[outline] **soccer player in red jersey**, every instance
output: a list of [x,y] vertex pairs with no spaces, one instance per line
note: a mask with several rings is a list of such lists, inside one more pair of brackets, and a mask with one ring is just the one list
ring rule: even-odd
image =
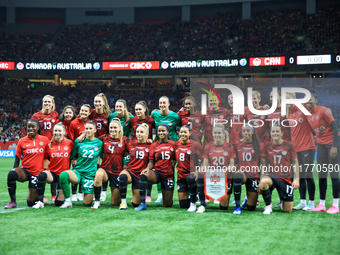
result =
[[[282,202],[282,208],[284,212],[291,213],[293,206],[293,190],[299,188],[299,169],[298,156],[292,144],[282,139],[284,134],[281,126],[276,125],[271,128],[271,135],[272,141],[265,144],[261,151],[260,157],[261,155],[262,173],[260,183],[257,189],[262,193],[266,206],[262,214],[271,214],[272,212],[271,203],[272,189],[276,188]],[[268,158],[270,166],[266,166],[266,155]],[[295,173],[295,180],[293,181],[293,172]],[[293,171],[291,168],[293,163]]]
[[[281,93],[278,89],[277,94],[277,107],[275,111],[273,113],[266,116],[266,122],[268,122],[270,128],[276,125],[278,125],[282,126],[283,134],[283,135],[282,139],[287,141],[290,142],[291,140],[289,127],[287,127],[288,125],[287,117],[285,116],[281,116]],[[270,95],[270,100],[273,104],[273,92],[271,92]]]
[[[42,110],[34,114],[33,113],[32,119],[36,119],[39,121],[41,129],[41,135],[47,136],[46,137],[50,140],[51,140],[53,136],[53,126],[59,122],[59,116],[57,112],[55,110],[55,101],[53,96],[49,95],[45,95],[42,100]],[[51,188],[52,200],[55,200],[56,194],[56,185],[54,182],[52,185],[51,183]],[[46,160],[45,159],[44,165],[44,169],[46,169],[50,161]]]
[[[202,155],[202,148],[199,142],[190,139],[191,134],[189,126],[182,126],[180,130],[180,140],[176,142],[176,148],[175,152],[177,164],[177,184],[179,203],[181,208],[189,208],[188,212],[196,212],[196,197],[197,193],[196,186],[197,188],[196,181],[195,166],[198,166],[198,160]],[[203,195],[204,204],[205,202],[204,193]],[[188,198],[190,193],[190,199]],[[201,193],[200,196],[201,199]]]
[[59,118],[63,125],[64,125],[65,129],[65,135],[63,135],[67,138],[69,138],[69,127],[71,123],[76,117],[76,111],[74,107],[70,105],[66,106],[65,106],[62,113],[61,113]]
[[246,184],[247,198],[246,205],[249,211],[254,211],[256,207],[258,196],[258,186],[260,178],[260,147],[259,142],[256,137],[254,127],[247,124],[242,128],[242,135],[243,139],[235,145],[236,153],[238,160],[238,170],[234,173],[233,178],[233,183],[236,206],[235,210],[233,214],[241,214],[241,209],[240,205],[241,199],[242,184]]
[[200,128],[202,120],[202,116],[198,110],[197,109],[197,105],[195,100],[193,96],[191,96],[191,93],[187,92],[186,91],[184,99],[183,97],[183,102],[184,108],[181,108],[177,113],[181,118],[181,125],[187,125],[191,128],[191,132],[193,136],[198,140],[196,141],[200,141],[199,135],[200,133]]
[[[85,125],[90,121],[91,107],[91,106],[87,104],[83,104],[85,105],[82,105],[78,116],[72,121],[69,127],[69,136],[74,142],[80,135],[85,134]],[[72,194],[71,201],[74,202],[78,200],[83,202],[83,197],[81,192],[80,191],[81,184],[79,187],[78,196],[77,193],[77,186],[76,184],[72,184]],[[72,159],[72,164],[74,165],[75,164],[75,160]]]
[[[11,202],[4,207],[6,209],[14,208],[17,207],[16,198],[16,181],[23,182],[29,181],[29,194],[27,198],[27,205],[31,208],[34,204],[38,197],[37,186],[37,177],[40,172],[44,170],[44,166],[45,152],[47,147],[50,142],[46,136],[40,135],[40,125],[38,120],[34,119],[30,119],[27,123],[27,133],[28,135],[20,139],[17,146],[16,153],[15,161],[13,169],[8,173],[7,180],[8,190]],[[21,165],[19,168],[20,158],[21,160]]]
[[[227,193],[225,197],[220,202],[220,210],[227,210],[228,208],[230,196],[232,192],[232,173],[235,169],[235,160],[236,156],[234,147],[226,142],[227,132],[224,125],[220,124],[216,124],[212,131],[214,142],[210,143],[204,148],[203,161],[201,167],[201,173],[203,168],[212,169],[217,172],[219,168],[224,168],[222,174],[227,172],[225,180],[225,184],[227,187]],[[204,200],[200,199],[202,204]]]
[[110,134],[106,134],[99,137],[99,138],[103,143],[103,153],[104,157],[102,163],[98,169],[95,177],[94,184],[94,188],[95,202],[92,207],[92,209],[97,209],[100,207],[101,195],[101,188],[103,183],[108,183],[110,180],[111,194],[111,202],[113,206],[118,206],[120,202],[119,181],[119,175],[123,168],[123,157],[129,140],[123,136],[123,128],[121,122],[119,118],[113,118],[109,126],[109,130]]
[[[331,214],[339,213],[339,158],[337,150],[338,146],[338,127],[331,113],[327,113],[327,108],[322,106],[317,106],[317,95],[315,94],[315,90],[311,90],[312,95],[310,101],[306,103],[306,107],[308,108],[312,115],[306,115],[309,123],[316,134],[318,146],[317,151],[317,169],[319,173],[320,204],[315,207],[312,211],[325,211]],[[327,178],[328,172],[330,173],[333,191],[333,205],[326,211],[325,203],[327,187]],[[323,170],[319,170],[321,166]],[[326,171],[324,168],[326,165]]]
[[44,208],[44,204],[43,200],[45,188],[45,182],[50,183],[56,183],[58,192],[55,201],[55,206],[61,206],[64,201],[64,196],[59,184],[59,177],[62,172],[70,169],[70,156],[73,146],[73,142],[69,139],[65,138],[65,126],[60,122],[54,126],[53,137],[50,144],[47,148],[46,153],[46,157],[50,159],[50,162],[47,169],[39,174],[38,177],[37,189],[38,191],[38,200],[33,207],[34,209]]
[[136,130],[136,134],[137,140],[131,140],[127,145],[126,149],[130,155],[130,162],[126,168],[120,173],[119,178],[119,187],[121,198],[120,210],[124,210],[127,209],[126,197],[127,185],[128,184],[132,183],[132,189],[133,195],[132,200],[132,204],[135,208],[140,204],[139,185],[140,172],[146,168],[149,160],[149,150],[150,144],[147,143],[147,139],[149,135],[149,127],[146,123],[142,123]]
[[57,112],[55,110],[55,104],[54,97],[50,95],[45,95],[42,100],[42,110],[34,114],[33,113],[32,119],[36,119],[39,121],[41,129],[41,135],[42,135],[46,136],[49,140],[52,139],[53,135],[53,126],[59,122],[59,116]]
[[[231,109],[229,112],[229,143],[233,145],[239,142],[242,138],[242,127],[244,124],[245,119],[246,121],[246,116],[244,115],[234,115],[233,112],[233,96],[231,93],[228,97],[228,103],[231,108]],[[248,107],[244,107],[245,113],[248,111]]]
[[[266,116],[264,115],[259,115],[253,114],[249,109],[247,105],[245,108],[245,116],[249,124],[250,125],[254,127],[255,133],[259,142],[261,143],[265,143],[269,138],[268,128],[268,124],[265,120]],[[254,108],[258,110],[263,110],[263,106],[260,106],[261,97],[261,93],[257,91],[253,91],[252,94],[252,103]]]
[[212,130],[214,126],[214,123],[221,123],[219,122],[225,123],[229,116],[228,111],[227,109],[219,107],[219,101],[216,95],[214,95],[215,102],[210,96],[209,101],[209,106],[210,106],[207,111],[207,115],[203,116],[204,132],[204,146],[214,141],[214,140],[212,136]]
[[130,124],[129,124],[131,129],[133,129],[134,135],[134,139],[136,139],[136,133],[137,127],[143,123],[145,123],[148,125],[149,129],[149,135],[148,139],[152,139],[152,129],[155,128],[155,123],[154,119],[150,117],[150,113],[145,101],[139,101],[135,106],[135,112],[136,116],[132,118],[131,117]]
[[91,120],[90,118],[91,110],[91,106],[87,104],[83,104],[85,105],[82,105],[78,116],[72,121],[69,127],[69,136],[73,141],[80,136],[80,135],[85,133],[85,124]]
[[163,196],[163,203],[164,207],[171,207],[173,203],[174,179],[174,175],[173,162],[171,162],[175,160],[175,142],[170,140],[169,140],[168,136],[170,131],[169,127],[165,124],[160,124],[158,127],[158,134],[159,140],[153,143],[150,147],[149,158],[149,162],[147,166],[141,173],[139,183],[139,189],[141,202],[139,206],[134,210],[139,211],[146,210],[145,198],[148,183],[151,184],[161,183],[161,187]]
[[97,131],[96,136],[97,138],[101,136],[101,135],[108,134],[109,125],[109,121],[108,119],[111,112],[110,107],[108,103],[108,101],[106,97],[103,93],[99,93],[101,94],[96,95],[94,99],[94,104],[95,108],[91,112],[90,119],[95,121],[97,125]]
[[[313,177],[313,169],[312,165],[314,161],[315,145],[313,134],[311,127],[307,119],[307,116],[303,114],[297,106],[293,105],[287,105],[289,112],[289,116],[286,117],[290,120],[291,142],[294,148],[297,153],[300,170],[300,185],[299,189],[300,197],[300,203],[296,206],[292,208],[295,210],[300,210],[311,211],[314,207],[315,183]],[[287,93],[287,98],[290,99],[296,98],[295,92],[290,92],[292,93]],[[309,200],[309,204],[306,203],[306,194],[307,188],[308,186]]]
[[[91,112],[90,119],[95,121],[97,126],[97,130],[96,135],[97,138],[103,135],[108,133],[109,125],[109,116],[111,112],[106,96],[102,93],[99,94],[94,97],[94,104],[95,108]],[[101,201],[105,201],[106,199],[106,194],[108,182],[104,182],[103,184],[103,188],[101,196]],[[100,161],[100,159],[99,158],[97,164],[99,168]]]

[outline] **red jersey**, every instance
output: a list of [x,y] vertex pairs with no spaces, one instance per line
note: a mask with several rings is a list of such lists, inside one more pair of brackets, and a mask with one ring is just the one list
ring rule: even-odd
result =
[[136,116],[131,119],[130,120],[130,126],[134,131],[134,139],[136,139],[136,130],[142,123],[146,123],[149,127],[149,135],[148,139],[152,139],[152,131],[153,127],[155,130],[155,122],[153,118],[149,117],[149,121],[146,116],[145,119],[141,120],[139,120],[137,116]]
[[108,118],[105,118],[105,114],[104,112],[101,114],[97,114],[96,108],[95,109],[91,110],[91,113],[89,119],[96,121],[97,131],[95,135],[97,138],[102,135],[110,133],[109,132],[109,122]]
[[[234,145],[235,144],[239,142],[243,137],[242,136],[242,128],[244,124],[246,117],[245,115],[233,115],[233,110],[230,110],[229,113],[229,128],[230,126],[229,135],[229,143]],[[244,109],[246,113],[247,111],[247,107],[245,107]]]
[[294,106],[293,111],[290,111],[289,118],[289,119],[294,120],[297,122],[289,121],[291,133],[291,142],[293,145],[296,152],[299,152],[308,150],[315,149],[315,144],[313,136],[312,129],[308,122],[307,117],[307,116],[302,113],[297,106]]
[[71,122],[69,128],[69,136],[73,141],[77,138],[82,134],[85,133],[85,124],[90,121],[90,118],[88,118],[86,122],[82,121],[80,117],[78,116],[77,118],[72,121]]
[[55,111],[53,111],[49,114],[45,114],[41,111],[37,112],[38,113],[33,114],[32,119],[36,119],[39,121],[41,129],[41,135],[47,136],[46,137],[50,140],[51,140],[53,136],[53,131],[54,125],[58,123],[59,121],[59,114]]
[[[229,113],[228,115],[228,110],[223,108],[220,108],[216,111],[211,111],[210,107],[207,111],[207,115],[203,116],[204,128],[204,146],[214,141],[213,138],[212,133],[214,125],[214,122],[223,124],[227,122],[224,122],[228,119]],[[219,120],[220,122],[216,121]]]
[[64,171],[69,170],[70,170],[70,155],[73,148],[73,143],[70,139],[64,138],[59,145],[55,139],[51,144],[51,149],[48,145],[45,154],[46,152],[46,158],[48,157],[50,158],[50,162],[48,166],[47,170],[49,170],[58,176]]
[[65,128],[65,135],[64,136],[69,138],[70,137],[69,134],[69,130],[71,122],[70,120],[69,122],[64,119],[63,122],[63,124]]
[[270,166],[269,172],[275,173],[275,176],[285,183],[291,185],[292,183],[293,173],[291,163],[292,165],[292,158],[297,158],[296,152],[292,144],[284,140],[281,145],[276,145],[272,142],[267,143],[262,149],[260,156],[263,158],[267,156],[271,167]]
[[[267,121],[265,121],[266,117],[265,115],[256,115],[251,112],[248,107],[245,107],[245,115],[249,124],[253,126],[254,128],[255,133],[260,143],[264,143],[269,140],[269,134],[268,130],[269,126]],[[263,110],[263,109],[262,105],[258,110]]]
[[310,125],[314,131],[316,135],[318,144],[328,145],[332,145],[333,141],[333,130],[330,125],[330,123],[334,121],[332,114],[326,114],[327,108],[323,106],[315,106],[315,108],[311,111],[312,115],[308,115],[306,116],[308,120]]
[[150,149],[149,158],[150,160],[154,160],[154,169],[162,176],[169,179],[173,179],[174,177],[174,171],[172,163],[172,160],[175,160],[175,142],[171,140],[167,140],[169,141],[165,143],[161,143],[159,140],[151,144]]
[[44,171],[44,165],[45,153],[50,142],[47,137],[38,134],[35,138],[31,138],[30,136],[26,136],[20,139],[19,140],[16,151],[16,156],[22,160],[21,165],[23,167],[30,173],[35,176],[38,176],[40,172]]
[[128,169],[132,174],[138,178],[140,177],[140,173],[147,167],[149,160],[149,150],[150,144],[147,143],[141,144],[138,143],[137,140],[130,140],[127,144],[126,150],[129,152],[130,156],[130,162],[127,167],[127,171]]
[[256,154],[252,143],[245,143],[243,140],[235,145],[236,153],[238,160],[238,168],[245,173],[246,173],[247,178],[258,179],[259,179],[261,175],[259,165],[260,167],[260,158],[259,154]]
[[[284,120],[288,120],[286,116],[281,116],[281,107],[278,107],[273,113],[266,116],[266,120],[268,123],[270,128],[273,126],[274,126],[278,125],[282,127],[283,133],[282,139],[287,141],[290,142],[291,140],[290,134],[289,131],[289,127],[287,127],[289,124],[289,122]],[[271,142],[272,140],[269,134],[270,140]],[[285,121],[283,122],[281,121]],[[270,133],[270,129],[269,130]],[[284,125],[286,126],[283,126]]]
[[177,172],[178,170],[177,180],[184,179],[191,173],[189,172],[195,172],[195,168],[196,162],[198,158],[202,157],[202,148],[200,144],[198,142],[191,140],[186,144],[182,144],[180,140],[176,142],[175,147],[176,148],[175,152],[177,164]]
[[123,169],[123,160],[125,149],[126,151],[127,144],[129,140],[125,137],[122,138],[122,142],[121,144],[120,139],[116,138],[112,138],[110,134],[106,134],[99,137],[99,138],[103,143],[103,153],[104,157],[102,163],[100,167],[104,168],[106,170],[110,173],[115,175],[118,176]]
[[198,140],[196,141],[200,141],[199,137],[200,127],[202,123],[203,117],[199,111],[197,111],[193,114],[189,114],[187,110],[185,109],[176,113],[181,117],[181,125],[187,125],[191,128],[191,132],[193,136]]
[[[220,146],[215,145],[214,141],[213,143],[208,144],[204,149],[203,159],[208,159],[210,166],[220,167],[221,169],[222,170],[230,165],[230,159],[232,159],[236,158],[235,150],[233,146],[225,142]],[[227,172],[227,178],[226,180],[228,184],[232,183],[232,173]]]

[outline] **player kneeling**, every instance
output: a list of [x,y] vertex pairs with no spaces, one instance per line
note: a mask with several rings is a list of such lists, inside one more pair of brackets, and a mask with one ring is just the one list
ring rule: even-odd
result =
[[43,197],[44,199],[45,184],[46,182],[50,184],[54,183],[57,184],[57,195],[55,201],[55,206],[61,206],[64,201],[64,196],[59,184],[59,177],[62,172],[70,169],[70,156],[73,146],[73,142],[69,139],[64,138],[65,132],[65,126],[61,123],[59,123],[54,126],[53,133],[53,137],[50,146],[47,147],[46,154],[47,158],[49,158],[50,162],[47,169],[39,174],[38,179],[37,187],[38,193],[38,202],[32,207],[36,209],[44,208]]
[[175,160],[175,142],[169,140],[169,126],[165,124],[160,124],[158,127],[158,134],[159,140],[150,146],[149,158],[149,162],[147,167],[141,173],[139,183],[139,188],[141,203],[135,210],[137,211],[146,210],[146,206],[145,202],[146,198],[146,191],[148,184],[152,184],[161,183],[163,202],[164,207],[171,207],[173,203],[174,177],[173,160]]
[[60,185],[65,197],[65,203],[59,208],[63,209],[72,207],[72,204],[70,194],[70,188],[69,183],[75,184],[82,183],[82,190],[84,193],[84,197],[83,201],[84,205],[89,206],[92,204],[93,199],[94,187],[94,180],[97,169],[97,161],[99,156],[103,157],[102,156],[102,150],[103,144],[100,140],[95,137],[96,129],[96,125],[93,121],[89,121],[85,126],[85,138],[83,142],[79,142],[76,138],[73,149],[71,153],[71,159],[78,153],[78,160],[76,164],[72,170],[65,171],[61,173],[59,179]]
[[[272,190],[276,187],[282,202],[282,208],[284,212],[291,213],[293,206],[293,190],[299,188],[299,168],[297,155],[293,146],[291,143],[287,142],[282,139],[283,133],[281,126],[273,126],[271,129],[271,136],[273,141],[266,144],[261,152],[262,175],[258,189],[262,194],[266,205],[263,214],[272,214],[271,202]],[[292,183],[293,176],[293,172],[291,169],[291,164],[293,164],[295,175],[295,179]],[[265,157],[267,156],[270,164],[269,166],[265,166],[266,162]]]
[[257,138],[254,131],[254,128],[248,125],[244,125],[242,129],[242,134],[243,140],[235,145],[238,162],[238,168],[240,169],[233,174],[233,179],[234,195],[235,199],[236,207],[233,213],[237,215],[241,213],[241,198],[242,184],[246,184],[247,195],[246,206],[249,211],[254,211],[256,207],[258,196],[258,186],[260,178],[260,173],[259,169],[260,161],[260,146]]

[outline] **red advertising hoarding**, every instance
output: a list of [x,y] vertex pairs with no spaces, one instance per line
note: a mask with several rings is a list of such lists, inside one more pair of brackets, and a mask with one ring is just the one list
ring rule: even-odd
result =
[[160,63],[159,61],[130,61],[128,62],[103,62],[102,65],[102,69],[105,70],[155,70],[159,69]]
[[15,68],[15,63],[13,62],[0,62],[0,70],[14,70]]
[[285,65],[285,57],[280,56],[278,57],[264,57],[254,58],[250,58],[249,63],[250,66],[276,66]]

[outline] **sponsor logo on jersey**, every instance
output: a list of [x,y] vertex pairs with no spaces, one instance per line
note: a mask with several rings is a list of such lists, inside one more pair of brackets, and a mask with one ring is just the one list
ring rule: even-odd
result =
[[120,143],[119,142],[118,147],[122,147],[122,144]]
[[52,123],[56,122],[55,121],[55,119],[52,119]]
[[51,156],[52,158],[67,157],[69,156],[69,153],[65,152],[67,153],[52,153]]
[[43,153],[44,151],[44,149],[42,148],[39,149],[37,148],[33,149],[30,149],[26,150],[27,155],[28,154],[39,153]]
[[172,126],[172,122],[169,122],[168,125],[171,126]]

